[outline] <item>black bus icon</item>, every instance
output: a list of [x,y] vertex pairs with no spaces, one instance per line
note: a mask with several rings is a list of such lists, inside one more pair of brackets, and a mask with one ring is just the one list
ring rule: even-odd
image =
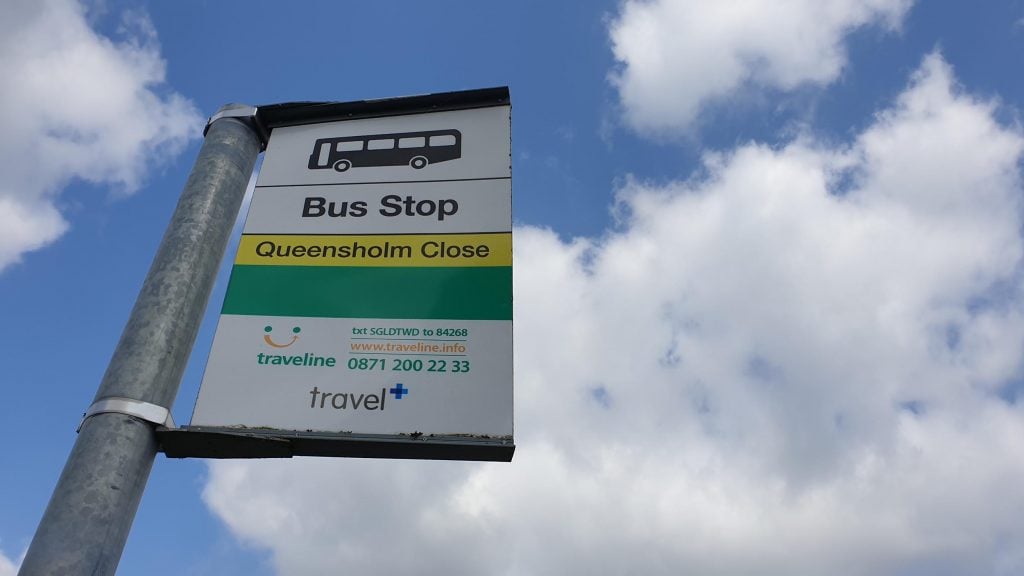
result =
[[430,164],[461,158],[461,132],[453,129],[427,131],[325,138],[316,140],[307,166],[310,170],[332,168],[340,173],[355,167],[397,166],[406,165],[419,170]]

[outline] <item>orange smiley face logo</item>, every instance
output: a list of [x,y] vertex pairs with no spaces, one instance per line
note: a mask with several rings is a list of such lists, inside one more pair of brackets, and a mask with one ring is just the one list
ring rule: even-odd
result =
[[265,333],[263,337],[265,343],[274,348],[286,348],[294,344],[299,338],[298,334],[302,331],[300,327],[295,327],[291,330],[293,334],[290,341],[285,344],[278,344],[271,338],[272,326],[268,325],[264,329]]

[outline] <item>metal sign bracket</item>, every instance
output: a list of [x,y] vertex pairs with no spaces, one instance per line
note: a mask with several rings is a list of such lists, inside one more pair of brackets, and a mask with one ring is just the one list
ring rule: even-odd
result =
[[96,401],[88,408],[78,426],[75,433],[79,432],[87,419],[100,413],[117,413],[135,417],[148,422],[170,429],[174,429],[175,425],[170,412],[167,408],[146,402],[128,398],[118,397],[108,397]]

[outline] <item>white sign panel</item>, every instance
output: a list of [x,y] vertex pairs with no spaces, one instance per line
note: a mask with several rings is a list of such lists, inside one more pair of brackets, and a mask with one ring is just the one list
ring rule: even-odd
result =
[[380,435],[419,439],[463,437],[511,443],[513,428],[510,107],[498,106],[338,121],[273,129],[243,233],[191,427],[343,435]]

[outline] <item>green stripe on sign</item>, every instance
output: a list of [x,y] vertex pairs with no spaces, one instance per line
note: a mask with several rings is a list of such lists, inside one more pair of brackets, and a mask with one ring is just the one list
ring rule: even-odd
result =
[[329,267],[237,265],[233,267],[222,314],[349,318],[496,320],[512,320],[512,267],[460,267],[456,268],[418,267]]

